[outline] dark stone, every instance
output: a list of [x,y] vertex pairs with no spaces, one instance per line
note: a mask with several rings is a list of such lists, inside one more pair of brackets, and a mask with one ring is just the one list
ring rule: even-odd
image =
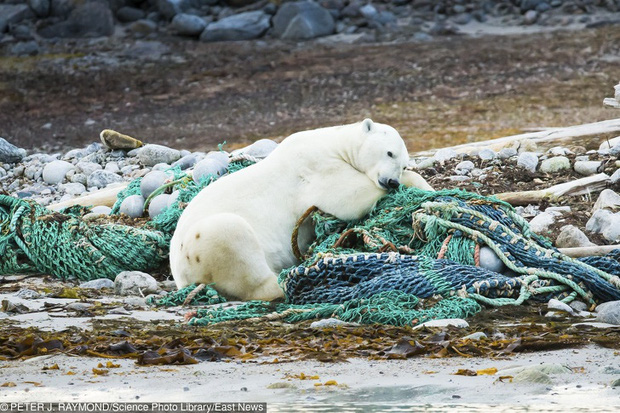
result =
[[8,24],[15,24],[20,22],[25,19],[34,15],[32,11],[28,5],[24,4],[0,4],[0,15],[4,21]]
[[59,17],[65,20],[75,8],[83,2],[76,0],[50,0],[50,13],[52,16]]
[[273,19],[273,34],[278,37],[289,40],[304,40],[327,35],[334,33],[335,27],[335,23],[331,14],[324,8],[315,3],[308,1],[300,1],[298,2],[286,3],[280,7]]
[[87,3],[79,7],[72,11],[67,21],[61,22],[41,29],[39,33],[42,37],[51,38],[55,37],[68,38],[91,37],[109,36],[113,34],[114,30],[114,22],[111,10],[101,3],[97,2]]
[[263,35],[269,27],[270,16],[262,11],[252,11],[230,16],[216,22],[208,24],[200,36],[200,40],[209,42],[214,41],[234,41],[255,39]]
[[20,162],[26,155],[26,151],[13,145],[4,139],[0,137],[0,162],[7,163],[13,163]]
[[39,47],[36,41],[32,40],[31,41],[19,42],[13,45],[10,50],[12,55],[19,56],[30,56],[35,55],[39,53]]
[[28,3],[33,12],[39,17],[46,17],[50,14],[51,6],[50,0],[28,0]]
[[117,17],[120,22],[133,22],[142,19],[144,19],[146,15],[144,11],[140,9],[132,7],[121,7],[116,14]]
[[191,6],[189,0],[157,0],[157,9],[161,15],[170,20],[177,14],[182,13],[188,10]]

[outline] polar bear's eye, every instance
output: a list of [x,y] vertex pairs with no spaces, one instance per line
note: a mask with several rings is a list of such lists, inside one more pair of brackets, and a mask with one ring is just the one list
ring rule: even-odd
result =
[[393,153],[390,151],[387,152],[388,157],[392,158],[393,157]]

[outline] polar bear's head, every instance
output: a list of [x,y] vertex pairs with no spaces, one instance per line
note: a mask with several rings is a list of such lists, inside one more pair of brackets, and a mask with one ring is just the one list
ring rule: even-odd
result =
[[398,132],[393,128],[387,125],[376,123],[369,119],[366,119],[358,125],[361,129],[362,143],[358,153],[357,162],[357,167],[363,172],[381,189],[385,190],[396,188],[400,185],[401,176],[409,160],[409,156],[405,144]]

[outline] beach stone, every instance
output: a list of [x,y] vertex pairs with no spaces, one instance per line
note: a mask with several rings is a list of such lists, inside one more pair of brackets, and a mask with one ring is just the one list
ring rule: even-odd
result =
[[600,209],[595,211],[591,217],[586,224],[586,231],[596,233],[600,233],[605,228],[611,225],[613,218],[614,214],[610,211],[606,209]]
[[335,30],[335,24],[334,19],[327,9],[323,8],[319,4],[309,1],[286,2],[279,8],[272,21],[274,36],[288,40],[305,40],[332,34]]
[[484,338],[488,338],[488,336],[483,332],[476,332],[474,333],[473,333],[463,337],[463,339],[468,339],[474,341],[478,341]]
[[193,180],[198,183],[209,175],[216,177],[220,176],[226,173],[227,168],[222,165],[218,160],[211,158],[205,158],[197,164],[194,169],[193,176]]
[[359,326],[358,323],[347,322],[334,318],[327,318],[329,319],[324,319],[313,322],[310,326],[312,328],[331,328],[345,326]]
[[18,290],[14,295],[19,298],[28,300],[41,298],[41,294],[31,289],[25,288],[21,288],[23,289]]
[[585,311],[589,308],[587,304],[581,301],[576,300],[574,301],[573,301],[569,304],[572,309],[579,313]]
[[518,155],[517,149],[513,148],[504,148],[499,151],[498,156],[501,159],[505,160]]
[[501,260],[492,249],[487,246],[480,247],[480,267],[484,268],[491,271],[498,273],[502,273],[506,268],[505,264]]
[[186,169],[190,168],[196,164],[199,158],[195,155],[190,153],[189,155],[184,156],[176,162],[172,163],[171,167],[178,167],[182,170],[186,170]]
[[127,23],[136,21],[144,18],[147,16],[143,10],[133,7],[126,6],[118,9],[116,13],[117,19],[121,22]]
[[86,192],[86,188],[83,184],[79,183],[69,183],[65,184],[60,184],[59,186],[59,190],[61,190],[68,194],[75,196],[80,195]]
[[68,162],[59,160],[55,160],[45,165],[42,175],[43,179],[46,183],[50,185],[54,185],[62,182],[65,178],[67,172],[75,168],[74,165]]
[[260,159],[265,158],[278,146],[278,143],[272,140],[268,139],[260,139],[248,147],[244,152],[246,154]]
[[540,166],[540,171],[544,173],[553,173],[570,169],[571,165],[570,166],[570,161],[567,157],[563,156],[554,156],[556,157],[549,158],[543,161]]
[[590,241],[584,232],[583,232],[578,228],[572,225],[565,225],[562,229],[556,240],[555,245],[559,248],[567,248],[580,247],[591,246],[596,245]]
[[200,36],[200,40],[209,42],[218,41],[232,41],[249,40],[257,38],[261,36],[266,32],[270,25],[270,16],[262,11],[252,11],[236,14],[222,19],[212,23],[208,24]]
[[111,215],[109,214],[113,211],[112,210],[110,207],[102,205],[98,205],[100,206],[96,206],[91,209],[91,214],[102,215]]
[[181,158],[180,151],[162,145],[150,144],[144,146],[139,152],[137,156],[140,162],[146,166],[151,167],[160,163],[170,164],[180,159]]
[[599,151],[605,150],[609,150],[620,143],[620,136],[611,139],[607,139],[602,142],[599,147]]
[[[87,184],[87,176],[81,173],[76,173],[69,177],[70,182],[75,183],[79,183],[86,186]],[[68,171],[70,172],[66,175],[69,176],[72,171]]]
[[141,19],[132,23],[127,27],[128,31],[129,31],[138,35],[146,36],[157,31],[158,26],[156,22],[146,19]]
[[461,319],[440,319],[436,320],[431,320],[424,323],[418,325],[413,328],[418,329],[424,327],[445,327],[452,326],[458,328],[465,328],[469,327],[468,321]]
[[538,234],[542,234],[546,233],[549,229],[549,227],[555,223],[557,214],[549,212],[543,212],[532,219],[529,224],[532,231]]
[[604,228],[601,233],[606,240],[612,243],[616,243],[620,242],[620,211],[611,217],[611,221],[609,226]]
[[120,171],[120,169],[117,162],[111,162],[107,163],[104,169],[105,170],[109,172],[115,173],[119,173]]
[[607,209],[613,211],[620,210],[620,197],[617,193],[610,189],[604,189],[600,194],[596,202],[593,207],[593,211],[596,211],[600,209]]
[[457,175],[453,176],[449,176],[448,179],[453,182],[463,182],[471,180],[471,177],[462,175]]
[[115,279],[114,282],[115,293],[119,295],[138,295],[138,296],[157,293],[159,289],[157,282],[152,276],[146,273],[138,271],[125,271],[118,274]]
[[93,162],[85,161],[81,161],[76,164],[76,166],[78,171],[83,173],[87,177],[97,170],[99,170],[103,169],[101,165],[97,163]]
[[567,304],[560,301],[561,300],[554,299],[550,299],[547,304],[548,309],[552,310],[561,311],[571,314],[574,314],[574,310]]
[[175,191],[171,193],[169,198],[168,199],[167,203],[167,207],[171,207],[177,200],[180,194],[180,191]]
[[148,212],[151,219],[155,218],[155,217],[164,212],[168,205],[168,201],[171,195],[167,194],[160,194],[153,198],[149,204]]
[[496,152],[491,149],[487,148],[484,148],[478,152],[478,157],[482,160],[489,161],[487,160],[492,160],[497,156]]
[[103,145],[107,148],[114,150],[115,155],[120,158],[125,156],[125,152],[121,151],[117,152],[116,150],[126,149],[128,150],[132,150],[143,146],[143,142],[130,136],[126,135],[110,129],[104,129],[100,134],[100,139]]
[[9,25],[16,24],[29,17],[33,15],[31,8],[26,4],[0,4],[0,15],[3,20]]
[[206,24],[205,20],[198,16],[190,14],[180,13],[174,16],[170,25],[170,28],[174,30],[177,34],[187,36],[196,36],[200,35],[205,28]]
[[538,157],[536,153],[532,152],[521,152],[518,157],[517,161],[517,165],[523,167],[523,168],[532,172],[536,172],[536,169],[538,165]]
[[142,179],[140,186],[140,190],[141,194],[144,199],[148,198],[152,193],[163,185],[169,178],[170,180],[170,175],[162,171],[155,171],[155,170],[146,174]]
[[71,38],[92,37],[111,36],[114,32],[114,19],[110,8],[106,5],[100,2],[89,2],[79,6],[72,10],[67,20],[59,22],[43,28],[38,32],[42,37],[49,38]]
[[620,169],[618,169],[611,175],[610,179],[610,183],[614,185],[620,182]]
[[475,166],[473,162],[468,160],[464,161],[463,161],[456,165],[455,169],[455,173],[459,175],[466,175],[475,168]]
[[571,154],[573,152],[566,148],[558,146],[550,148],[547,152],[547,153],[553,156],[563,156]]
[[88,281],[80,284],[80,288],[84,288],[95,289],[99,290],[104,288],[108,288],[111,289],[115,287],[115,283],[111,280],[106,278],[100,278],[102,279],[97,279]]
[[40,49],[38,43],[33,40],[25,41],[19,42],[13,45],[10,50],[10,53],[15,56],[33,56],[38,54]]
[[28,4],[34,13],[39,17],[46,17],[49,15],[51,6],[50,0],[28,0]]
[[441,149],[434,153],[433,159],[439,162],[444,162],[448,160],[452,159],[458,156],[457,152],[450,148],[443,148]]
[[574,165],[574,170],[581,175],[588,176],[598,173],[598,171],[602,164],[600,161],[576,161]]
[[531,25],[535,23],[538,18],[538,12],[535,10],[528,10],[523,17],[523,23],[526,25]]
[[602,366],[599,370],[600,373],[603,374],[609,374],[620,375],[620,366],[606,365],[608,366]]
[[156,0],[157,11],[168,20],[170,20],[176,15],[184,12],[188,10],[191,6],[190,0]]
[[227,167],[229,163],[230,159],[230,157],[228,153],[223,151],[210,151],[210,152],[206,154],[205,159],[214,159],[221,163],[223,167]]
[[144,206],[145,200],[141,195],[131,195],[124,199],[119,208],[119,212],[127,215],[133,218],[137,218],[142,217],[143,213]]
[[619,387],[620,387],[620,378],[619,378],[615,380],[610,383],[610,387],[614,388]]
[[620,300],[616,301],[606,302],[604,306],[599,305],[597,308],[597,320],[601,322],[616,325],[620,325]]
[[104,188],[111,184],[115,183],[119,183],[124,181],[122,177],[114,173],[100,169],[95,171],[87,177],[87,186],[90,188],[94,187],[99,188]]
[[0,137],[0,162],[5,163],[16,163],[21,161],[26,155],[26,151],[23,149],[17,147]]
[[524,370],[518,373],[513,376],[513,382],[518,383],[524,383],[547,384],[552,384],[551,378],[546,374],[542,372],[534,370],[528,370]]

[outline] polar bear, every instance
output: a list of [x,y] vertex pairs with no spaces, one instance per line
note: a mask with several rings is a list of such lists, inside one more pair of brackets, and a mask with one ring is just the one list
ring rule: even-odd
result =
[[[201,191],[188,205],[179,219],[170,247],[170,265],[178,289],[193,283],[215,283],[216,290],[228,298],[271,300],[284,296],[276,277],[282,269],[297,264],[291,245],[291,235],[298,220],[310,207],[314,206],[343,220],[357,220],[372,210],[376,203],[389,189],[398,187],[401,182],[424,189],[433,190],[422,177],[410,171],[405,171],[409,158],[404,142],[395,128],[367,119],[359,123],[300,132],[287,137],[267,158],[253,165],[217,180]],[[308,219],[299,230],[299,246],[306,249],[314,235],[312,225]]]

